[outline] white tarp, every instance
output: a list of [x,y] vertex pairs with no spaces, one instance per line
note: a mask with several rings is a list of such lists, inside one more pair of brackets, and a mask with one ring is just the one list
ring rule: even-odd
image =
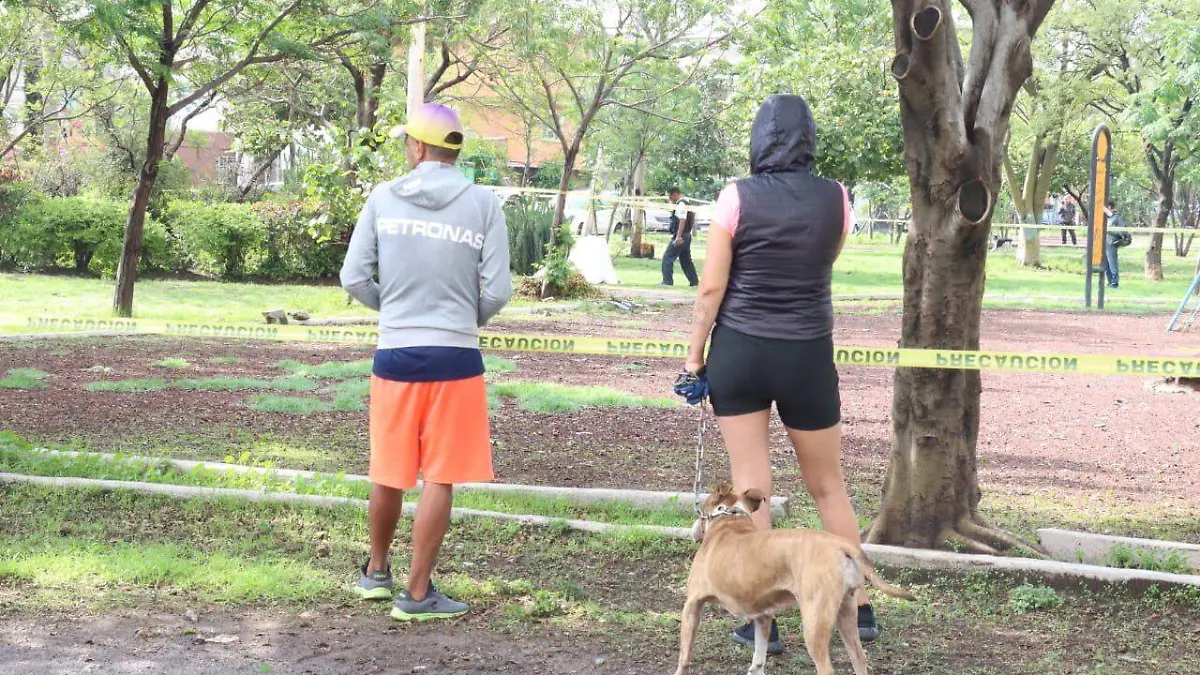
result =
[[614,268],[608,243],[604,236],[582,236],[577,238],[574,246],[569,256],[569,260],[575,269],[579,271],[590,284],[616,284],[620,283]]

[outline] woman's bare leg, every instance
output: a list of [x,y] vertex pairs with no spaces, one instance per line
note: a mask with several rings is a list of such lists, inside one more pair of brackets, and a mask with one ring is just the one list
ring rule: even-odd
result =
[[769,449],[769,431],[770,410],[717,419],[730,461],[731,475],[734,489],[737,494],[755,487],[769,498],[752,516],[755,523],[760,529],[771,530],[770,505],[769,499],[772,486],[772,472]]
[[[843,537],[861,546],[857,517],[849,498],[841,465],[841,427],[839,425],[819,431],[801,431],[788,428],[787,432],[795,450],[805,485],[815,501],[824,530]],[[859,605],[867,604],[870,600],[863,587],[858,592],[856,600]]]

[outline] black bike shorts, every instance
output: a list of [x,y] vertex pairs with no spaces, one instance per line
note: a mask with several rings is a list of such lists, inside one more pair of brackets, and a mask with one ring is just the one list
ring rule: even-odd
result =
[[762,338],[747,335],[719,324],[713,331],[707,363],[707,376],[714,413],[719,417],[735,416],[769,410],[774,402],[784,426],[798,431],[816,431],[831,428],[840,422],[839,378],[835,364],[832,336],[810,340],[786,340]]

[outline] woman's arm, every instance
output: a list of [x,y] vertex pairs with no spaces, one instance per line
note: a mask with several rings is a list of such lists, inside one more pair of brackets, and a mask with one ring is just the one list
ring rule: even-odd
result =
[[687,372],[695,374],[704,366],[705,349],[727,289],[732,259],[732,247],[733,235],[723,227],[714,222],[712,227],[708,228],[707,255],[702,274],[694,307],[692,331],[689,350],[685,368]]

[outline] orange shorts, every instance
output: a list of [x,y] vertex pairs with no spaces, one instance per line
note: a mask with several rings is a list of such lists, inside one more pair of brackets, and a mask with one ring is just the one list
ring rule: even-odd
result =
[[370,382],[370,462],[369,477],[371,482],[402,490],[409,490],[416,486],[418,475],[427,482],[449,484],[489,481],[493,479],[486,387],[483,376],[462,380],[439,382],[397,382],[372,376]]

